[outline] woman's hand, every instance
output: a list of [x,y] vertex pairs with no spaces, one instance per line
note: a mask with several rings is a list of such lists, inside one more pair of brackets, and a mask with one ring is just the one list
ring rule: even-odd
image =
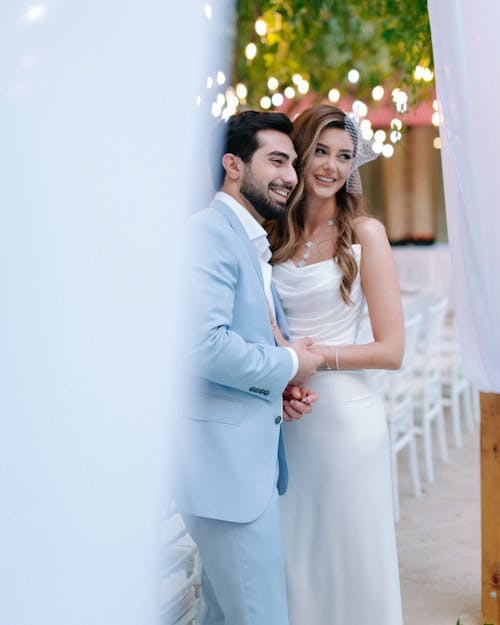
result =
[[269,305],[268,306],[268,311],[273,333],[278,346],[283,347],[288,347],[290,344],[290,342],[286,340],[283,336],[277,323],[274,315]]
[[322,369],[330,368],[332,364],[329,360],[329,355],[332,348],[331,346],[313,344],[310,348],[311,350],[320,355],[324,359],[320,367]]
[[285,339],[282,334],[276,322],[275,321],[272,325],[273,334],[274,334],[278,346],[283,347],[288,347],[291,343]]

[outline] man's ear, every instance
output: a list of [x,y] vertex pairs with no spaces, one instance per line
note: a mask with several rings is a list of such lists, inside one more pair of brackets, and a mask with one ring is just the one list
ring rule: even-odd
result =
[[227,177],[231,180],[235,181],[240,178],[243,167],[243,163],[240,157],[233,155],[235,154],[227,153],[222,156],[222,164],[225,170]]

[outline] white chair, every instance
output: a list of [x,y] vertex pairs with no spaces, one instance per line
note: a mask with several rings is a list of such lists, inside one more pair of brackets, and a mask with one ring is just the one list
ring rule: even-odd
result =
[[477,425],[480,423],[480,395],[478,390],[471,384],[471,388],[470,389],[472,401],[474,423]]
[[421,489],[416,440],[414,385],[416,356],[422,321],[422,315],[418,314],[405,321],[405,349],[402,365],[399,370],[386,372],[383,394],[384,396],[389,430],[394,514],[395,522],[400,520],[398,465],[398,453],[406,448],[408,456],[408,461],[414,496],[421,497]]
[[442,388],[442,343],[447,303],[446,298],[439,298],[435,303],[429,306],[424,316],[424,336],[421,342],[422,348],[419,355],[419,363],[415,383],[417,403],[417,415],[418,433],[422,435],[423,442],[426,477],[428,483],[433,483],[434,477],[432,439],[432,424],[436,423],[440,460],[444,463],[448,461],[448,453],[444,418]]
[[445,326],[446,330],[443,342],[442,367],[442,383],[443,405],[450,409],[455,447],[460,448],[462,444],[461,420],[462,408],[465,419],[465,423],[468,431],[472,431],[474,427],[474,409],[473,396],[475,392],[471,384],[464,376],[462,371],[460,349],[456,330],[455,317],[449,317]]
[[203,606],[201,587],[202,570],[200,557],[196,546],[189,535],[179,514],[169,510],[164,516],[162,523],[162,575],[160,589],[160,605],[161,615],[159,621],[160,625],[199,625],[201,621]]

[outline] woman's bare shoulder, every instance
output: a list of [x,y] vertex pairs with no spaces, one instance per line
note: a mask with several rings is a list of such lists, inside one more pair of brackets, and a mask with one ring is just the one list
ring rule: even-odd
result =
[[383,224],[377,219],[371,216],[362,215],[353,219],[353,226],[356,237],[361,244],[372,241],[383,240],[387,240],[386,230]]

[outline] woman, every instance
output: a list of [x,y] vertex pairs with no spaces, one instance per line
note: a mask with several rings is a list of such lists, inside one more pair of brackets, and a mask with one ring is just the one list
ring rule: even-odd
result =
[[[395,369],[400,367],[404,346],[404,327],[395,266],[383,224],[362,212],[358,165],[372,157],[361,154],[367,146],[359,138],[355,123],[339,109],[325,104],[308,109],[297,118],[292,136],[298,156],[299,182],[285,222],[272,226],[270,236],[273,253],[273,280],[285,310],[293,339],[311,336],[324,358],[324,367],[307,384],[320,396],[310,416],[284,425],[284,431],[290,475],[289,489],[281,504],[286,559],[287,587],[291,625],[402,625],[401,605],[392,503],[388,432],[382,403],[370,384],[365,369]],[[374,341],[367,344],[354,344],[366,300]]]

